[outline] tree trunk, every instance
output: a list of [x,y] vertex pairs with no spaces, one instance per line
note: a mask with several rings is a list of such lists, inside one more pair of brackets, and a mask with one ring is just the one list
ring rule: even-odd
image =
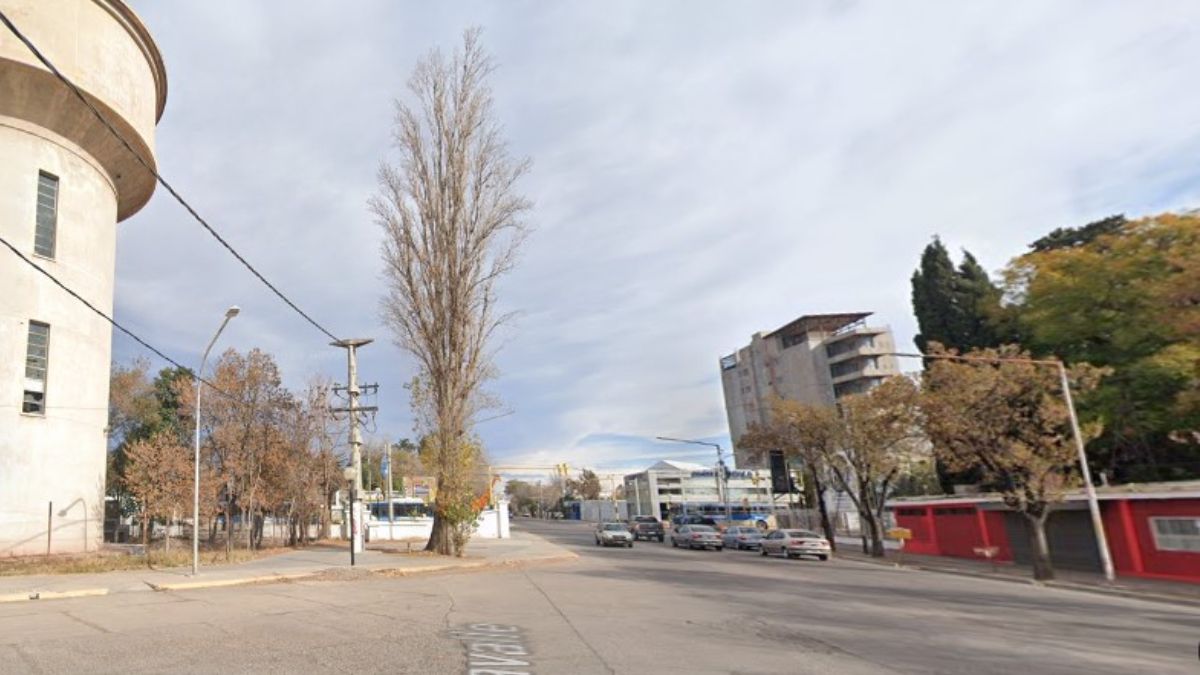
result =
[[435,512],[430,539],[425,549],[427,551],[449,556],[455,555],[453,536],[451,531],[452,525],[449,520],[440,514]]
[[148,516],[148,508],[143,506],[142,517],[142,539],[143,549],[147,566],[150,566],[151,562],[149,540],[150,524],[150,520]]
[[1050,554],[1045,529],[1046,514],[1039,516],[1025,514],[1029,528],[1031,558],[1033,567],[1034,579],[1039,580],[1051,580],[1055,577]]
[[227,499],[225,509],[225,520],[224,527],[225,531],[226,557],[227,562],[231,558],[232,544],[232,522],[231,518],[232,514],[231,502]]
[[866,550],[867,546],[867,538],[864,536],[864,552],[868,552],[871,557],[883,558],[885,554],[885,549],[883,541],[880,523],[876,518],[874,513],[868,512],[865,514],[859,514],[865,518],[867,529],[867,533],[869,536],[869,550]]
[[824,493],[824,488],[817,471],[809,463],[809,473],[819,511],[821,526],[826,538],[830,545],[832,551],[836,552],[837,547],[835,534],[825,501],[823,497]]

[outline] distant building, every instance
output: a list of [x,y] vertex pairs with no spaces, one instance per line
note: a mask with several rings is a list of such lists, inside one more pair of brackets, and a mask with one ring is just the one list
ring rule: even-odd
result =
[[[0,556],[97,550],[103,530],[112,327],[106,321],[6,250],[0,252]],[[153,195],[155,179],[87,107],[13,35],[0,28],[0,214],[0,235],[21,253],[104,312],[112,315],[117,223],[137,213]],[[0,0],[4,13],[90,101],[150,165],[154,166],[155,127],[165,105],[167,86],[162,58],[151,36],[134,12],[122,0]]]
[[748,345],[721,359],[720,364],[726,409],[734,448],[735,465],[740,468],[760,468],[766,464],[763,460],[737,448],[737,444],[751,424],[766,424],[769,420],[769,401],[772,396],[811,404],[832,406],[840,396],[865,392],[886,378],[900,374],[894,340],[889,328],[869,325],[865,321],[872,313],[805,315],[771,332],[755,334]]
[[[715,468],[686,462],[663,460],[641,472],[624,476],[624,492],[630,516],[649,515],[664,519],[683,513],[710,516],[718,520],[724,519],[725,495],[718,490]],[[770,476],[768,471],[730,470],[728,480],[728,499],[735,520],[762,519],[771,512]]]

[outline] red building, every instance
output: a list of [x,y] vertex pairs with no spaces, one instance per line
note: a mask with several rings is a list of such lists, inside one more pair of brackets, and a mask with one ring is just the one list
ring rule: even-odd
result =
[[[1118,575],[1154,578],[1200,583],[1200,481],[1169,483],[1135,484],[1097,488],[1097,496],[1114,566]],[[1029,530],[1023,516],[1009,510],[997,494],[899,498],[888,503],[898,526],[912,530],[912,538],[904,547],[910,553],[982,559],[984,549],[994,549],[995,561],[1029,563]],[[1052,561],[1057,567],[1100,572],[1101,565],[1085,497],[1081,491],[1068,494],[1047,519],[1047,531]]]

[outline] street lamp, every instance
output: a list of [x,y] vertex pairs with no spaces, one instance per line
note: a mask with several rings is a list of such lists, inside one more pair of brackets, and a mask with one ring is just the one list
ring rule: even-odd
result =
[[1115,579],[1115,572],[1089,467],[1064,363],[1058,359],[1032,359],[940,354],[889,353],[883,355],[896,357],[991,363],[1020,363],[1043,366],[1050,366],[1057,369],[1065,402],[1068,410],[1072,433],[1077,451],[1096,542],[1106,580],[1112,583]]
[[[726,515],[726,526],[732,523],[731,507],[728,496],[728,480],[725,474],[726,470],[725,464],[723,458],[723,449],[719,444],[696,440],[657,436],[657,440],[714,447],[717,451],[718,459],[716,474],[716,481],[718,497],[720,500],[723,492],[723,498]],[[724,479],[724,490],[722,490],[722,482]]]
[[[194,484],[193,507],[192,558],[192,576],[196,576],[198,572],[199,495],[200,485],[200,413],[202,386],[202,376],[205,364],[212,348],[228,322],[239,314],[240,310],[235,304],[227,310],[222,322],[203,353],[199,369],[196,374],[196,398],[194,444]],[[226,524],[227,530],[230,524]]]

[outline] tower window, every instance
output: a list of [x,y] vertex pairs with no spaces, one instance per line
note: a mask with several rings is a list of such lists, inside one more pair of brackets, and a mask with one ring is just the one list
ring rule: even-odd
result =
[[22,408],[23,413],[45,414],[45,399],[48,362],[48,348],[50,325],[30,320],[28,331],[23,403]]
[[53,258],[55,254],[57,211],[57,204],[59,181],[57,177],[41,170],[38,177],[37,200],[34,251],[39,255],[49,258]]

